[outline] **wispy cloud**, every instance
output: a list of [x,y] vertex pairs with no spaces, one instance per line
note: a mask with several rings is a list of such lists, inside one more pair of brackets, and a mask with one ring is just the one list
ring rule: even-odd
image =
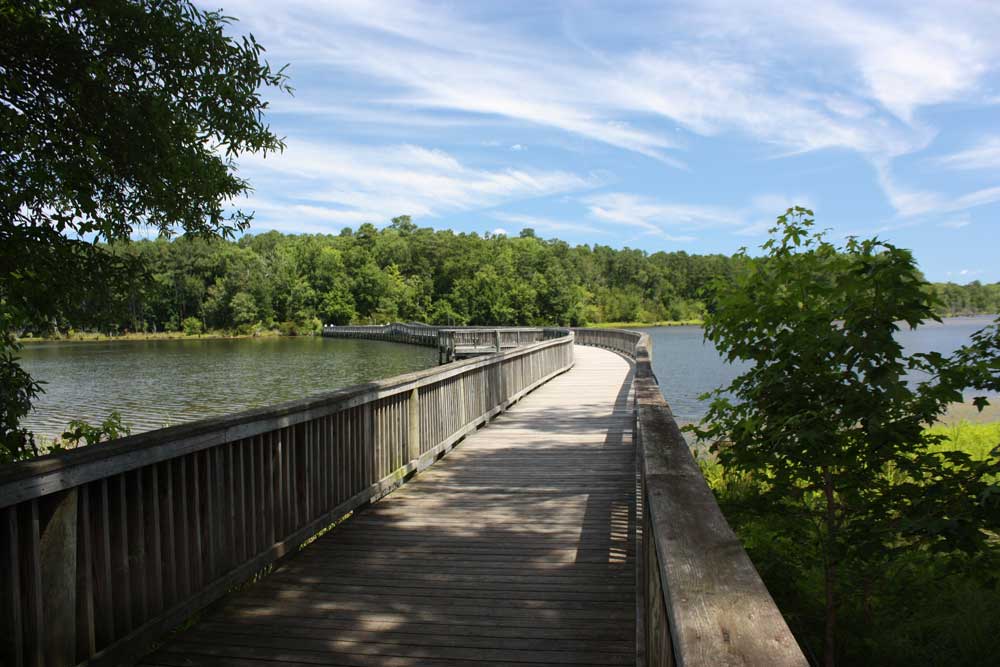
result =
[[617,192],[588,196],[582,199],[593,219],[607,223],[635,227],[647,234],[671,241],[695,241],[699,232],[723,228],[733,233],[747,236],[761,234],[774,224],[775,217],[794,205],[810,205],[807,197],[796,198],[777,195],[761,195],[753,198],[747,205],[740,207],[726,207],[711,205],[670,202],[628,193]]
[[427,218],[450,212],[475,210],[515,201],[587,189],[600,184],[599,178],[555,170],[513,169],[477,169],[465,165],[449,153],[413,145],[363,146],[344,144],[311,143],[291,140],[284,154],[247,158],[241,162],[241,170],[250,174],[254,183],[270,192],[282,192],[281,200],[259,198],[249,202],[257,207],[259,220],[272,224],[279,218],[297,218],[317,222],[354,224],[364,221],[386,221],[394,215],[407,214]]
[[960,229],[966,227],[971,224],[971,217],[967,214],[963,214],[948,219],[940,223],[939,226],[948,229]]
[[901,216],[906,217],[953,213],[994,203],[1000,201],[1000,186],[983,188],[957,196],[949,196],[939,193],[900,185],[892,176],[887,162],[876,162],[875,166],[878,180],[892,205]]
[[933,162],[940,166],[953,169],[995,169],[1000,168],[1000,136],[992,136],[985,139],[978,145],[967,149],[936,158]]
[[494,212],[491,217],[514,226],[525,228],[531,228],[537,231],[556,232],[569,232],[587,234],[605,234],[609,233],[607,229],[597,225],[585,222],[558,220],[550,218],[531,215],[525,215],[500,212]]
[[[1000,189],[989,187],[964,193],[935,184],[936,192],[913,184],[899,167],[901,157],[941,148],[940,108],[949,103],[995,104],[997,75],[1000,71],[1000,4],[975,0],[902,0],[871,4],[837,0],[791,3],[784,0],[686,0],[637,10],[616,4],[540,5],[527,12],[512,12],[487,3],[366,2],[350,0],[322,4],[293,0],[276,4],[231,0],[226,9],[242,19],[236,29],[264,34],[270,60],[292,63],[292,74],[305,73],[294,100],[274,100],[277,115],[328,119],[331,136],[337,127],[362,128],[375,142],[400,138],[399,144],[379,149],[332,145],[330,154],[291,160],[309,167],[303,171],[248,164],[291,190],[298,206],[318,206],[316,215],[342,218],[409,213],[428,216],[592,187],[594,177],[539,167],[548,146],[569,147],[585,160],[621,155],[680,178],[661,166],[698,171],[701,147],[711,140],[748,144],[756,159],[834,150],[848,150],[874,165],[873,179],[903,225],[1000,201]],[[590,222],[618,224],[677,241],[688,240],[706,225],[726,226],[738,234],[756,235],[772,223],[751,204],[735,208],[674,203],[620,193],[586,202]],[[476,169],[453,143],[447,155],[421,154],[412,144],[434,143],[420,138],[470,129],[482,131],[467,144],[482,146],[484,137],[498,137],[502,163]],[[1000,137],[930,161],[951,171],[1000,167]]]
[[[912,122],[916,108],[951,100],[970,89],[989,66],[996,51],[987,26],[998,23],[996,14],[973,5],[964,20],[952,9],[912,3],[879,13],[828,1],[799,7],[775,0],[753,2],[695,5],[668,18],[701,29],[699,40],[645,39],[639,47],[611,53],[581,46],[580,41],[542,42],[518,30],[516,22],[492,24],[466,5],[449,7],[411,2],[368,4],[345,2],[320,7],[304,2],[282,3],[281,7],[235,4],[248,21],[287,26],[272,50],[281,56],[373,78],[387,86],[375,101],[410,108],[509,118],[555,128],[680,166],[683,159],[674,149],[682,148],[664,127],[651,125],[643,119],[667,119],[705,136],[733,129],[793,152],[839,147],[887,155],[923,148],[934,132]],[[785,45],[807,64],[821,55],[843,67],[815,73],[829,78],[834,92],[814,93],[807,78],[790,81],[770,34],[788,36]],[[643,24],[625,12],[609,17],[642,35],[660,22],[646,19]],[[737,55],[728,47],[736,39],[745,50]]]

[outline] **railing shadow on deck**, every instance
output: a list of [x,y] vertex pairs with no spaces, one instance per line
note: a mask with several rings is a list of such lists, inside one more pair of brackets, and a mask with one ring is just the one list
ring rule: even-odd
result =
[[635,360],[634,401],[635,435],[638,462],[640,531],[637,582],[639,621],[637,625],[637,664],[654,666],[685,665],[743,665],[804,666],[808,663],[750,559],[724,517],[695,460],[661,392],[651,364],[651,341],[647,333],[610,329],[574,329],[576,344],[599,346],[622,354]]
[[[481,517],[474,506],[463,511],[461,522],[430,522],[408,526],[392,501],[372,506],[286,564],[258,587],[253,608],[246,607],[246,597],[220,610],[220,621],[254,617],[247,634],[274,634],[274,639],[247,639],[252,646],[272,649],[283,644],[271,624],[287,627],[307,640],[302,649],[329,650],[353,641],[393,646],[391,655],[422,658],[421,642],[440,643],[440,636],[449,636],[456,646],[474,647],[477,640],[465,637],[504,637],[509,654],[473,648],[453,656],[508,663],[538,651],[578,652],[580,663],[634,664],[634,585],[635,547],[629,536],[634,533],[630,457],[623,455],[621,465],[626,483],[611,491],[535,478],[519,484],[506,479],[497,492],[505,501],[491,506],[488,517]],[[471,497],[491,500],[490,480],[483,472],[505,470],[514,454],[506,450],[476,450],[474,457],[453,456],[429,473],[434,490],[407,489],[406,502],[418,501],[433,516],[449,514]],[[518,464],[540,471],[565,469],[566,460],[590,460],[604,446],[551,444],[553,428],[518,435]],[[592,418],[598,406],[584,404],[559,413],[563,434],[594,434],[609,418]],[[580,536],[551,528],[551,518],[565,512],[566,503],[575,503],[584,520]],[[213,650],[211,631],[224,626],[208,625],[187,633],[179,651]],[[515,557],[501,556],[479,563],[474,576],[470,576],[468,558],[489,559],[478,551],[499,545],[519,549]],[[380,572],[393,599],[367,597],[374,589],[349,583],[361,576],[369,580]],[[582,570],[609,585],[607,593],[577,592],[573,587]],[[560,592],[540,608],[531,592],[539,579]],[[336,630],[337,640],[318,639],[307,630],[293,629],[304,616],[308,626]],[[492,428],[519,428],[520,417],[516,411],[505,414]],[[607,447],[632,448],[611,430],[605,429]],[[436,587],[448,588],[446,605],[435,599]],[[587,622],[588,638],[581,641],[579,623]],[[456,601],[463,588],[468,589],[469,603]],[[295,619],[284,618],[292,600]],[[526,539],[532,543],[528,551],[521,546]]]
[[0,659],[3,665],[122,664],[144,650],[150,641],[250,577],[296,551],[307,540],[348,513],[388,493],[411,474],[430,465],[468,433],[494,418],[527,392],[572,366],[572,335],[563,338],[275,406],[145,433],[109,443],[12,465],[0,470],[0,619],[3,630]]
[[[607,581],[631,580],[633,562],[611,562],[603,552],[581,550],[562,533],[545,531],[547,511],[545,502],[510,507],[510,518],[481,520],[473,511],[460,523],[401,524],[392,502],[375,504],[330,535],[319,540],[237,600],[231,600],[193,630],[184,633],[177,655],[196,653],[233,655],[233,644],[220,651],[217,631],[240,632],[239,645],[248,647],[247,657],[269,657],[259,651],[279,650],[285,661],[354,643],[382,645],[380,651],[367,655],[428,658],[423,645],[440,645],[440,637],[449,637],[456,647],[451,657],[501,662],[514,660],[520,651],[575,651],[606,664],[632,664],[633,651],[630,601],[610,592],[600,599],[591,594],[585,609],[573,594],[573,582],[581,567]],[[540,608],[521,587],[534,580],[565,581],[558,599]],[[517,545],[529,535],[534,548],[517,556],[514,575],[506,558],[491,559],[477,552],[478,546]],[[447,510],[455,500],[454,494],[434,494],[422,501],[433,509]],[[576,624],[598,618],[608,621],[582,642]],[[497,637],[504,638],[505,654],[474,647],[484,634],[495,647]],[[385,591],[371,585],[372,574],[385,580]],[[335,631],[336,639],[317,638],[317,631]],[[434,556],[410,546],[416,544],[432,547]],[[447,600],[437,600],[436,591],[447,586]],[[600,654],[610,643],[616,643],[617,651]],[[296,649],[289,651],[287,637],[295,637]],[[353,584],[360,576],[368,580],[366,585]],[[449,560],[461,561],[461,567],[450,567]],[[368,537],[377,531],[377,545]],[[567,551],[581,553],[570,560]],[[467,590],[468,602],[460,599]],[[234,631],[234,622],[244,627]]]

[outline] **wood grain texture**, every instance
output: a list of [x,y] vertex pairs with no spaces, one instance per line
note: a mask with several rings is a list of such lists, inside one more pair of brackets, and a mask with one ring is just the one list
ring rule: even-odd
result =
[[[442,461],[283,563],[274,573],[242,592],[231,594],[192,628],[179,634],[141,662],[146,665],[271,664],[380,665],[538,664],[634,665],[635,581],[635,468],[629,399],[631,365],[622,356],[599,349],[576,347],[576,367],[535,390],[485,428],[472,433]],[[461,392],[465,401],[489,405],[458,377],[451,387],[434,390]],[[433,425],[425,412],[419,425],[423,434]]]
[[637,627],[637,665],[699,667],[768,665],[778,667],[804,667],[808,663],[740,542],[728,524],[689,449],[661,391],[652,368],[650,340],[648,334],[621,330],[577,329],[577,343],[608,348],[632,357],[636,363],[634,385],[637,453],[640,463],[640,505],[643,521],[637,592],[641,610]]

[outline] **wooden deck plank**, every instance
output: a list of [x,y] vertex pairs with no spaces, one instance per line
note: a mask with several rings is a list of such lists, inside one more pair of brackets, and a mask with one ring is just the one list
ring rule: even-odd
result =
[[141,662],[145,665],[441,665],[605,665],[634,663],[635,583],[635,467],[629,404],[631,362],[598,348],[577,347],[575,368],[536,390],[485,428],[475,432],[443,460],[378,503],[321,538],[258,583],[228,597],[190,629],[178,634]]

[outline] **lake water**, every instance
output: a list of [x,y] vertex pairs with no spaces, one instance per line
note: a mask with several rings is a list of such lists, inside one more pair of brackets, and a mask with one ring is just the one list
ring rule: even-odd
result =
[[[746,363],[726,364],[711,343],[704,341],[701,327],[661,327],[644,329],[651,337],[653,345],[653,366],[663,392],[680,422],[698,421],[705,413],[707,406],[698,396],[730,382],[747,368]],[[915,330],[903,329],[897,335],[907,353],[936,351],[947,355],[968,342],[971,335],[991,323],[994,316],[978,316],[963,318],[949,318],[940,323],[930,323]]]
[[[70,420],[82,418],[92,423],[101,421],[115,409],[136,432],[285,401],[436,365],[436,349],[376,341],[303,337],[218,340],[181,340],[87,343],[48,343],[27,345],[20,356],[31,375],[48,383],[26,426],[47,438],[61,434]],[[653,339],[653,364],[664,393],[680,422],[696,421],[704,415],[706,406],[697,396],[731,381],[745,366],[725,364],[712,345],[704,341],[700,327],[666,327],[646,329]],[[968,341],[971,334],[990,323],[991,317],[954,318],[898,334],[908,352],[950,352]]]
[[46,381],[45,391],[25,424],[37,434],[52,437],[61,434],[70,420],[82,418],[92,423],[100,422],[113,410],[119,411],[135,433],[193,420],[296,399],[360,383],[431,367],[437,363],[436,349],[376,341],[311,337],[276,338],[267,338],[58,343],[27,344],[20,354],[24,367],[38,380]]

